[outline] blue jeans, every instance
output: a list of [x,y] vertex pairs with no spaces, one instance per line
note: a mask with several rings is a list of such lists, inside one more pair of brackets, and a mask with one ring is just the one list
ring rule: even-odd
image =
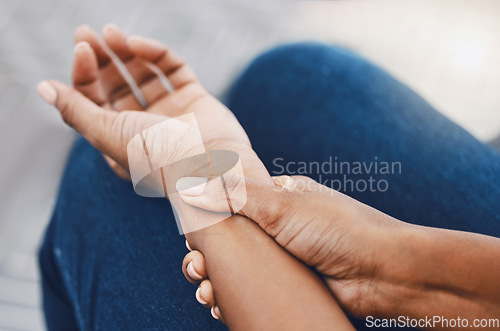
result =
[[[284,166],[291,172],[300,172],[299,164],[357,162],[382,167],[382,162],[399,165],[388,173],[365,169],[359,174],[352,168],[345,183],[347,170],[308,171],[308,175],[328,185],[341,182],[341,190],[359,200],[403,221],[437,227],[469,231],[500,237],[500,154],[480,142],[432,108],[427,102],[383,71],[354,54],[344,50],[313,43],[299,43],[276,48],[257,58],[248,68],[229,92],[227,103],[248,133],[255,150],[272,174],[281,174]],[[225,329],[222,324],[212,319],[209,311],[196,302],[194,294],[196,287],[185,280],[180,269],[182,258],[187,252],[183,237],[179,236],[170,206],[164,199],[150,199],[137,196],[129,183],[118,179],[107,166],[100,154],[83,139],[78,139],[72,152],[63,178],[55,210],[39,254],[43,289],[43,305],[49,330],[92,329],[176,329]],[[371,179],[380,186],[375,189],[362,189]],[[364,322],[353,320],[359,329]]]

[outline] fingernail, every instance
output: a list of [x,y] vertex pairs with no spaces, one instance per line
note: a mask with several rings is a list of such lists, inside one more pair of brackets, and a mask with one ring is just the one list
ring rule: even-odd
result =
[[191,251],[192,251],[192,249],[189,244],[187,240],[185,240],[185,244],[188,250]]
[[131,36],[127,38],[127,44],[130,45],[134,43],[136,43],[140,41],[144,40],[144,38],[138,35],[131,35]]
[[189,262],[186,269],[188,274],[192,279],[196,280],[200,280],[204,277],[198,273],[195,269],[192,261],[190,262]]
[[83,29],[89,29],[90,27],[89,25],[85,24],[81,24],[79,25],[75,28],[75,32],[77,32]]
[[54,88],[50,83],[46,81],[43,81],[39,83],[37,87],[37,91],[44,101],[54,106],[57,98],[57,92]]
[[128,42],[129,46],[135,43],[141,42],[146,44],[150,47],[155,48],[158,50],[164,50],[165,46],[161,43],[153,39],[145,38],[141,36],[137,35],[131,35],[127,40],[127,44]]
[[182,195],[192,197],[196,197],[201,195],[205,190],[207,183],[207,178],[197,177],[185,177],[179,179],[176,183],[176,188],[178,192]]
[[103,33],[105,33],[109,31],[118,30],[118,26],[116,24],[112,23],[108,23],[104,25],[103,29]]
[[208,302],[204,300],[201,296],[201,287],[198,287],[197,291],[196,289],[196,293],[195,295],[198,302],[204,305],[208,304]]
[[75,45],[74,49],[74,53],[76,54],[80,52],[89,46],[90,45],[86,42],[83,41],[79,42]]
[[220,308],[219,310],[218,306],[213,306],[211,309],[211,313],[214,319],[215,319],[219,320],[221,317]]

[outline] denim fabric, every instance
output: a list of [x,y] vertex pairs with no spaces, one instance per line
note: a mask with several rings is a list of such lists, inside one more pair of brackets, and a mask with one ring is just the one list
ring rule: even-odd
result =
[[[383,71],[354,54],[341,49],[314,43],[300,43],[279,47],[257,58],[248,68],[228,93],[227,103],[248,133],[254,148],[272,175],[280,173],[280,166],[289,162],[324,162],[336,157],[339,162],[400,162],[401,174],[350,174],[349,178],[355,181],[373,179],[388,181],[388,190],[346,190],[346,194],[404,221],[438,227],[463,230],[500,236],[500,154],[477,140],[433,109],[427,102]],[[209,311],[198,304],[194,296],[196,287],[185,280],[180,269],[182,258],[187,252],[183,237],[179,236],[169,203],[163,199],[149,199],[136,196],[130,184],[117,178],[108,167],[99,153],[84,140],[79,138],[72,152],[62,181],[57,203],[40,252],[44,310],[49,330],[93,329],[108,330],[170,329],[175,330],[218,330],[226,327],[212,319]],[[341,178],[341,173],[312,173],[308,175],[323,182]],[[357,328],[362,328],[362,321],[353,321]]]

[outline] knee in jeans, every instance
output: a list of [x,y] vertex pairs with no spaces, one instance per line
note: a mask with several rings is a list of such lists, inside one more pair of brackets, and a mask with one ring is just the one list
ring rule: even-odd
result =
[[[284,87],[288,89],[302,89],[307,85],[310,87],[322,87],[333,83],[341,85],[343,81],[354,78],[360,66],[366,66],[367,62],[358,56],[342,48],[328,45],[317,42],[298,42],[300,43],[285,44],[272,49],[262,54],[253,61],[241,77],[239,83],[252,83],[261,85],[264,88],[275,89]],[[279,86],[284,84],[287,86]]]

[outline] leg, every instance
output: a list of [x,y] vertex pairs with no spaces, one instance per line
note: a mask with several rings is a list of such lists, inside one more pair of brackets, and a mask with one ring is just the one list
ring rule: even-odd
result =
[[[344,184],[342,191],[361,201],[402,220],[418,224],[469,231],[500,236],[500,155],[477,140],[440,114],[416,94],[381,70],[355,55],[340,49],[312,43],[302,43],[280,47],[265,54],[253,62],[230,91],[228,104],[246,130],[255,149],[272,175],[283,174],[282,165],[294,163],[290,171],[298,171],[297,163],[325,162],[337,156],[339,162],[395,162],[401,163],[401,173],[389,174],[372,174],[365,171],[361,174],[347,174],[348,179],[368,181],[371,175],[376,180],[386,180],[390,185],[386,192],[351,189]],[[322,172],[309,169],[305,174],[329,186],[333,180],[342,180],[344,174],[337,170]],[[357,329],[366,329],[363,320],[351,319]]]
[[45,312],[48,326],[50,330],[91,329],[183,329],[226,329],[223,325],[213,319],[208,311],[196,302],[194,295],[195,287],[185,281],[180,268],[183,256],[187,253],[183,237],[179,236],[170,206],[162,199],[148,199],[137,196],[129,183],[120,180],[106,165],[101,155],[81,138],[76,143],[63,178],[56,208],[40,252]]
[[[370,176],[377,180],[386,180],[390,187],[384,192],[352,188],[348,181],[342,190],[357,199],[404,221],[431,226],[476,232],[500,237],[500,154],[478,141],[462,129],[440,114],[416,94],[381,70],[356,55],[340,49],[313,43],[301,43],[280,47],[263,55],[253,62],[230,92],[228,104],[246,130],[255,149],[272,175],[280,174],[286,162],[296,162],[289,170],[301,175],[297,162],[323,162],[332,157],[333,161],[360,162],[400,162],[401,173],[395,168],[395,174],[374,174],[373,167],[370,173],[354,174],[353,168],[347,177],[355,182],[360,179],[367,182]],[[305,174],[327,185],[336,179],[342,181],[347,170],[319,172],[315,168]]]

